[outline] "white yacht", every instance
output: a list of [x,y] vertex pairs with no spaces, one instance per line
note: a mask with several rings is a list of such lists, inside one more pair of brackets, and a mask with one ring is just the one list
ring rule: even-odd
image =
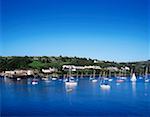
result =
[[92,83],[96,83],[98,81],[95,77],[95,69],[93,72],[93,78],[91,79]]

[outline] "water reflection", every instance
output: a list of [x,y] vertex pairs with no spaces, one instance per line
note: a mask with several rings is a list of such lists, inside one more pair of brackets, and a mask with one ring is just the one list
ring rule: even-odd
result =
[[132,92],[133,96],[136,96],[136,82],[132,82]]
[[149,84],[148,83],[144,83],[144,87],[145,91],[144,95],[147,96],[148,96],[148,91],[149,93],[148,88]]
[[76,86],[74,85],[65,85],[65,88],[66,92],[71,92],[75,90],[76,88]]
[[8,78],[4,78],[3,83],[7,85],[19,85],[28,84],[28,79],[20,79],[20,80]]

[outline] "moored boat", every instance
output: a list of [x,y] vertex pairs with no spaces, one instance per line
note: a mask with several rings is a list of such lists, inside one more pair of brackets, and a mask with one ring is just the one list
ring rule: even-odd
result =
[[77,81],[74,81],[76,80],[72,77],[71,76],[68,80],[68,81],[65,82],[65,86],[66,85],[76,86],[77,85]]
[[35,85],[38,84],[38,80],[37,79],[33,79],[31,83],[33,84],[31,85]]
[[149,83],[150,81],[150,79],[148,79],[148,67],[146,67],[145,76],[144,82],[147,83]]
[[51,78],[53,81],[57,80],[57,77],[53,77]]
[[95,77],[95,70],[93,70],[93,75],[92,80],[91,78],[92,83],[96,83],[98,81]]
[[17,78],[17,81],[20,81],[21,79],[22,78]]
[[131,78],[131,82],[136,82],[137,80],[135,74],[136,73],[133,73]]
[[124,81],[121,77],[117,77],[117,78],[116,82],[119,83],[123,83]]
[[92,82],[95,83],[99,80],[96,79],[93,79]]
[[68,86],[77,86],[78,83],[77,82],[73,76],[72,78],[71,69],[69,69],[69,77],[68,77],[66,82],[65,80],[65,85]]
[[104,77],[101,81],[100,86],[101,89],[107,90],[111,88],[112,87],[108,84],[108,80],[105,80]]

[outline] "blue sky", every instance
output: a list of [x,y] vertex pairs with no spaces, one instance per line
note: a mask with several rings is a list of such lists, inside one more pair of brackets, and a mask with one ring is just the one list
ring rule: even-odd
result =
[[148,0],[2,0],[1,5],[1,19],[2,31],[1,48],[0,55],[6,56],[19,55],[23,56],[26,55],[37,55],[60,56],[58,55],[67,56],[74,56],[101,59],[99,60],[122,61],[131,61],[146,60],[150,58],[150,52],[148,34],[149,29],[148,14],[149,13],[148,6],[149,5]]

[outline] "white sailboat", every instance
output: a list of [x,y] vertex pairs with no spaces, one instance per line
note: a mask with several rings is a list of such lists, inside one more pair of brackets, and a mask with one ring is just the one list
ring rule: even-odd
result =
[[100,88],[106,90],[110,89],[112,87],[108,84],[108,80],[102,79],[100,84]]
[[111,78],[111,71],[109,69],[109,77],[108,81],[111,82],[114,80]]
[[135,73],[133,73],[131,78],[131,82],[136,82],[137,78],[136,80],[136,76]]
[[145,83],[146,83],[150,82],[150,79],[148,79],[148,67],[146,67],[145,76],[145,80],[144,78]]
[[94,84],[95,83],[98,81],[95,77],[95,69],[93,72],[93,79],[91,80]]
[[77,81],[75,81],[75,78],[71,76],[71,69],[69,69],[70,76],[69,77],[65,83],[65,85],[70,86],[77,86]]
[[71,77],[68,79],[69,80],[65,82],[65,85],[76,86],[77,86],[77,83],[73,77]]
[[93,78],[91,74],[89,79],[90,81],[94,79]]

